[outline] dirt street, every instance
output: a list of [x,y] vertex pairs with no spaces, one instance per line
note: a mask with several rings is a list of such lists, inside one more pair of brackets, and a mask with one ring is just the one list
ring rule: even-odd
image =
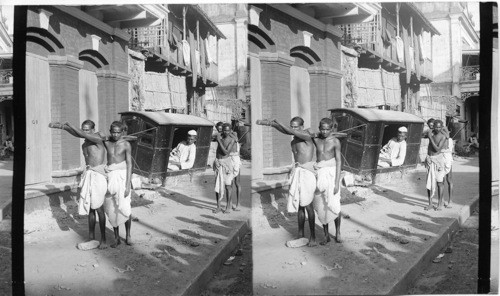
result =
[[[212,214],[215,208],[214,187],[214,175],[207,169],[207,175],[183,182],[178,182],[176,186],[154,190],[135,190],[132,201],[132,214],[138,219],[133,222],[131,231],[134,245],[130,246],[123,244],[115,249],[81,251],[75,248],[76,244],[87,240],[88,234],[87,216],[77,216],[77,206],[73,198],[66,200],[57,196],[51,198],[51,208],[36,211],[25,216],[25,265],[26,295],[139,295],[147,291],[147,295],[180,295],[193,288],[197,291],[203,287],[197,288],[197,279],[210,278],[202,274],[228,245],[231,251],[236,245],[229,245],[244,224],[248,222],[250,201],[249,188],[249,163],[244,163],[242,169],[242,198],[239,211],[234,211],[229,214]],[[108,222],[106,233],[107,238],[110,243],[113,235]],[[126,234],[122,225],[120,232],[122,238]],[[101,236],[96,226],[96,237]]]
[[6,219],[0,222],[0,295],[11,295],[12,291],[11,288],[11,257],[12,253],[11,244],[11,219]]
[[[404,294],[403,287],[407,275],[411,275],[412,268],[419,265],[422,259],[435,244],[445,242],[449,229],[456,223],[458,215],[477,199],[478,187],[478,167],[477,158],[470,158],[455,161],[454,166],[455,193],[453,209],[448,208],[441,211],[424,211],[427,201],[425,183],[426,171],[423,167],[407,172],[398,172],[391,178],[386,178],[376,185],[365,187],[355,186],[341,189],[342,196],[341,200],[343,216],[341,227],[343,244],[333,242],[325,246],[294,248],[286,248],[285,243],[297,236],[297,215],[286,213],[287,188],[272,189],[253,193],[252,218],[254,257],[254,274],[253,279],[254,293],[260,295],[321,294],[335,295],[358,294]],[[321,224],[315,223],[316,240],[322,241],[324,237]],[[335,235],[335,229],[332,222],[330,233]],[[310,234],[306,223],[306,238]]]
[[252,295],[252,271],[253,267],[252,252],[252,236],[250,231],[243,239],[240,244],[226,261],[219,271],[212,278],[206,289],[201,295],[204,296],[229,295]]
[[407,294],[477,294],[478,256],[478,213],[476,210],[473,215],[468,219],[452,239],[449,245],[444,248],[441,253],[444,255],[441,259],[434,259],[435,262],[430,264],[415,281]]

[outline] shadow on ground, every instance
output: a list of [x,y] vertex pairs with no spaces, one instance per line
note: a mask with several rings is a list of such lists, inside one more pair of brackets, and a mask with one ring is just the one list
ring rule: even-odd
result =
[[[115,275],[107,275],[116,278],[109,284],[100,282],[96,286],[82,276],[71,284],[72,290],[80,295],[100,293],[105,291],[95,287],[106,287],[115,290],[108,295],[138,294],[143,293],[147,287],[148,295],[165,295],[178,293],[180,288],[185,288],[191,277],[189,271],[197,270],[200,265],[206,263],[207,259],[218,243],[225,239],[237,223],[242,221],[230,219],[230,215],[222,217],[212,216],[211,210],[215,208],[215,197],[212,202],[201,198],[192,197],[173,191],[158,190],[157,195],[153,201],[135,194],[132,198],[133,216],[139,215],[140,219],[132,223],[131,233],[134,242],[133,246],[120,245],[117,249],[94,250],[94,255],[110,265],[124,270],[128,265],[133,270],[120,272],[116,268]],[[52,217],[61,231],[74,231],[85,242],[88,237],[88,227],[87,216],[77,215],[76,190],[69,192],[63,192],[50,196],[49,200]],[[54,277],[35,284],[36,279],[30,278],[31,286],[27,287],[27,294],[52,294],[60,281]],[[188,217],[193,208],[206,210],[203,221]],[[109,243],[114,236],[107,221],[106,237]],[[53,264],[67,265],[75,262],[61,262],[56,259]],[[173,205],[178,202],[182,207],[175,206],[173,211],[168,205]],[[96,238],[101,236],[96,222]],[[248,206],[251,202],[242,200],[242,206]],[[30,261],[26,260],[25,268],[30,269]],[[52,256],[57,256],[57,252],[65,252],[59,248]],[[78,274],[71,270],[69,274],[74,273],[72,277],[78,277]],[[124,234],[124,227],[120,225],[122,238]],[[81,251],[73,249],[74,255]],[[34,245],[28,248],[38,248]],[[54,189],[47,185],[48,189]]]

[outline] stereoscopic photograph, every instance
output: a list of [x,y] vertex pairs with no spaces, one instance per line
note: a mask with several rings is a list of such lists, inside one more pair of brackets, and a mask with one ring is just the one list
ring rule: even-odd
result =
[[341,295],[498,294],[499,169],[498,24],[497,2],[408,2],[162,3],[158,1],[133,4],[79,2],[53,5],[8,2],[0,6],[0,295]]

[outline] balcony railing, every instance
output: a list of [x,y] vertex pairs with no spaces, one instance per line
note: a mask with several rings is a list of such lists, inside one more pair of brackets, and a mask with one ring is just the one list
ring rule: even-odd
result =
[[[393,26],[390,28],[381,29],[381,17],[379,13],[371,22],[342,25],[340,26],[344,33],[342,43],[344,46],[348,46],[352,44],[356,44],[366,49],[374,52],[386,60],[405,66],[405,62],[398,59],[397,52],[397,42],[395,34],[396,28],[386,21],[387,26]],[[432,68],[432,60],[425,58],[423,62],[420,60],[420,74],[430,79],[433,79]],[[387,40],[382,39],[382,34],[387,32],[382,30],[388,30],[391,32],[384,35],[389,39]],[[415,67],[414,66],[408,67],[414,71]],[[412,59],[418,63],[419,59]]]
[[461,67],[461,81],[472,81],[479,80],[480,78],[480,70],[479,66],[465,66]]
[[[167,58],[169,62],[184,67],[189,70],[191,69],[192,65],[188,68],[184,62],[183,54],[180,44],[176,47],[171,47],[168,40],[167,27],[164,23],[158,26],[134,28],[128,30],[131,37],[129,44],[130,48],[160,48],[161,54]],[[207,65],[205,63],[206,74],[206,78],[213,82],[218,83],[218,74],[217,57],[215,56],[216,61]],[[197,76],[201,76],[200,70]],[[178,40],[179,43],[182,41]]]
[[380,16],[378,14],[374,20],[370,22],[342,25],[340,26],[344,33],[342,43],[344,45],[348,45],[353,43],[364,46],[369,49],[373,50],[377,50],[380,35],[379,24],[379,20]]
[[157,26],[145,27],[135,28],[129,29],[129,33],[130,33],[132,37],[130,41],[130,47],[134,48],[138,47],[142,47],[146,48],[151,47],[164,47],[168,46],[167,33],[167,28],[163,25],[159,25]]
[[0,70],[0,84],[12,84],[13,82],[13,72],[10,68],[9,70]]

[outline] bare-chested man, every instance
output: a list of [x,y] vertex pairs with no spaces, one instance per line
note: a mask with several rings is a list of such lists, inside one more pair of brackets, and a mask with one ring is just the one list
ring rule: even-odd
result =
[[333,135],[333,128],[334,122],[329,118],[324,118],[320,120],[319,129],[319,134],[312,139],[316,147],[316,154],[317,162],[314,167],[317,169],[317,191],[315,195],[313,204],[318,217],[323,226],[325,237],[325,241],[321,242],[322,246],[330,242],[330,237],[328,224],[334,219],[336,230],[336,234],[335,239],[338,243],[342,243],[340,231],[341,220],[340,197],[341,150],[341,146],[340,141]]
[[446,157],[442,151],[446,143],[446,136],[441,132],[443,124],[441,120],[435,120],[433,130],[428,135],[429,140],[428,153],[426,158],[427,176],[426,188],[427,189],[429,205],[423,209],[427,210],[431,209],[433,206],[432,198],[435,191],[435,185],[437,182],[438,194],[438,206],[433,208],[438,211],[442,210],[443,200],[443,192],[444,178],[451,168],[446,166],[447,162]]
[[276,120],[273,120],[264,125],[270,125],[282,133],[288,135],[292,135],[291,148],[293,154],[294,164],[290,175],[289,188],[289,192],[287,209],[289,213],[298,212],[298,234],[299,238],[305,237],[304,229],[305,223],[305,212],[307,211],[310,235],[308,246],[316,246],[315,227],[315,215],[312,202],[314,197],[314,193],[316,188],[316,178],[313,167],[314,163],[313,159],[314,155],[314,146],[311,135],[304,129],[304,120],[300,117],[295,117],[291,119],[289,128]]
[[123,138],[123,131],[125,126],[122,122],[116,121],[110,125],[110,138],[104,142],[107,152],[107,162],[106,171],[108,175],[108,192],[105,199],[105,211],[114,230],[115,238],[115,243],[110,246],[115,248],[122,243],[119,235],[119,226],[125,223],[126,237],[125,242],[128,246],[132,244],[130,232],[132,219],[131,210],[131,181],[132,169],[131,146],[129,142]]
[[226,198],[226,209],[222,211],[225,213],[230,213],[232,204],[232,186],[234,178],[239,174],[239,167],[234,158],[230,157],[230,153],[235,152],[237,142],[231,134],[231,126],[227,123],[222,124],[222,133],[217,134],[216,137],[218,144],[216,155],[216,159],[214,163],[214,169],[216,172],[216,181],[215,188],[217,203],[217,208],[212,213],[217,213],[221,210],[220,202],[225,192]]
[[[444,207],[451,208],[453,188],[452,170],[453,156],[454,142],[452,138],[450,138],[450,133],[446,126],[443,125],[440,133],[444,135],[446,139],[445,143],[441,152],[444,153],[445,159],[446,160],[445,165],[447,169],[449,166],[449,171],[446,175],[445,179],[448,185],[448,203],[444,202]],[[423,132],[422,138],[427,138],[431,141],[433,141],[433,137],[429,137],[433,134],[435,119],[431,118],[427,122],[429,129]],[[436,145],[436,143],[433,144]]]
[[95,238],[96,211],[98,215],[101,238],[99,248],[103,249],[107,247],[105,234],[106,226],[105,227],[106,219],[103,205],[107,188],[106,173],[104,169],[106,161],[106,151],[101,138],[95,131],[95,123],[90,120],[85,120],[82,124],[80,129],[68,123],[63,124],[56,122],[48,124],[52,128],[57,128],[65,130],[75,137],[86,139],[82,146],[82,151],[85,159],[86,169],[82,174],[82,178],[79,186],[80,190],[80,194],[78,210],[80,215],[88,215],[89,229],[89,240],[94,240]]

